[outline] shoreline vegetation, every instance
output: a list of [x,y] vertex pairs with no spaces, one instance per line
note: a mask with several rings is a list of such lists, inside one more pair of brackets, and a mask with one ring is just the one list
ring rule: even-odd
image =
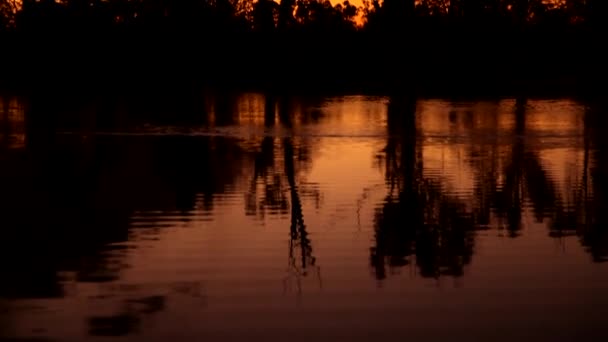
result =
[[539,0],[392,0],[365,2],[361,8],[347,2],[333,5],[328,2],[309,0],[194,0],[190,1],[64,0],[0,0],[0,38],[1,88],[39,92],[105,92],[125,94],[163,89],[174,90],[192,86],[206,86],[277,91],[382,93],[407,91],[422,95],[539,95],[571,95],[600,96],[607,74],[605,46],[608,20],[608,0],[543,1]]

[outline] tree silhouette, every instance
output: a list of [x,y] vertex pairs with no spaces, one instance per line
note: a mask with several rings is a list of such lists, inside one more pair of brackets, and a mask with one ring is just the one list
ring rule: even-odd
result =
[[13,28],[16,23],[16,16],[19,10],[20,5],[18,1],[14,0],[0,0],[0,33],[6,30]]
[[281,30],[286,30],[292,28],[295,23],[294,12],[296,5],[296,0],[281,0],[279,5],[278,22],[278,28]]
[[[0,25],[4,31],[2,40],[11,44],[5,47],[16,54],[1,56],[5,65],[20,65],[19,69],[29,77],[18,77],[17,72],[3,76],[30,84],[24,79],[51,80],[69,85],[121,78],[136,79],[144,86],[156,80],[158,84],[174,83],[184,75],[207,84],[271,84],[276,87],[301,85],[308,90],[316,78],[340,86],[398,88],[414,84],[419,88],[438,88],[443,84],[456,83],[465,76],[496,87],[514,87],[519,82],[537,82],[533,75],[559,89],[606,72],[600,47],[607,9],[603,1],[570,0],[558,3],[539,0],[406,0],[366,1],[359,7],[350,2],[334,3],[324,0],[174,0],[143,0],[139,1],[109,0],[24,1],[17,10],[13,0],[3,0],[0,4]],[[33,57],[52,49],[56,54],[45,54],[48,63],[33,62]],[[132,60],[146,60],[153,70],[136,70],[144,65],[133,66]],[[241,57],[243,51],[257,51],[245,62]],[[77,70],[97,71],[87,77]]]
[[267,33],[272,32],[275,28],[275,13],[277,9],[276,3],[271,0],[259,0],[254,4],[253,15],[253,25],[254,29],[260,32]]

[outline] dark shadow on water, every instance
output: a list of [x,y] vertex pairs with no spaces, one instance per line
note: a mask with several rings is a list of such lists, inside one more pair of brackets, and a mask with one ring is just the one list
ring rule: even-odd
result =
[[[254,171],[246,197],[245,215],[254,215],[263,220],[267,214],[290,215],[288,265],[287,276],[285,280],[285,288],[292,286],[289,282],[294,279],[298,294],[302,291],[301,277],[306,276],[311,272],[319,272],[313,252],[311,240],[305,224],[302,200],[303,195],[318,203],[321,194],[309,184],[299,184],[299,174],[304,170],[310,167],[311,159],[310,150],[312,142],[306,140],[309,138],[292,136],[283,138],[272,136],[264,136],[254,154]],[[296,116],[296,111],[292,109],[294,99],[288,96],[272,93],[266,93],[264,101],[264,127],[270,129],[277,127],[282,127],[291,130],[296,120],[298,124],[319,120],[314,112],[307,112],[300,116]]]
[[421,142],[417,136],[416,103],[415,99],[398,97],[393,97],[389,101],[387,114],[389,137],[383,152],[385,177],[389,191],[382,206],[377,210],[375,217],[375,244],[371,249],[371,264],[378,279],[387,278],[387,271],[412,263],[419,269],[421,275],[426,277],[455,276],[463,276],[463,267],[470,262],[473,252],[474,241],[473,236],[475,227],[471,218],[463,209],[464,203],[442,191],[440,183],[424,176],[423,170]]
[[[283,142],[284,154],[285,172],[289,187],[291,206],[291,220],[290,231],[289,254],[289,266],[299,275],[306,276],[311,268],[316,266],[316,259],[313,255],[313,251],[310,238],[305,225],[301,199],[300,200],[299,188],[295,178],[296,172],[294,164],[294,148],[292,139],[286,137]],[[294,252],[299,248],[300,254],[299,259]]]
[[577,187],[577,206],[572,210],[576,224],[576,233],[580,236],[582,244],[588,249],[594,261],[601,262],[608,261],[608,226],[605,213],[608,209],[608,186],[606,180],[608,173],[608,139],[603,129],[607,126],[606,116],[608,108],[604,102],[590,104],[586,113],[585,122],[586,137],[585,146],[585,160],[582,179],[584,183]]
[[135,317],[124,313],[123,315],[106,317],[95,317],[89,318],[89,335],[94,336],[121,336],[130,334],[136,331],[140,321]]
[[[536,133],[527,130],[528,100],[524,97],[516,98],[513,109],[514,126],[509,135],[510,147],[498,153],[500,147],[498,137],[469,147],[468,157],[475,176],[472,199],[465,199],[443,187],[441,177],[425,176],[422,155],[424,137],[420,136],[419,114],[416,110],[416,100],[405,96],[396,96],[389,99],[387,117],[388,140],[379,157],[385,176],[387,194],[375,217],[375,242],[370,252],[371,264],[378,279],[386,278],[389,271],[394,272],[404,265],[415,265],[423,277],[463,276],[464,267],[471,261],[474,254],[475,237],[478,231],[497,228],[511,238],[521,236],[524,213],[529,209],[537,223],[547,223],[549,237],[558,238],[577,235],[595,262],[606,261],[606,236],[601,211],[606,207],[605,190],[600,175],[606,173],[602,166],[606,139],[600,134],[606,107],[595,103],[590,105],[586,115],[584,138],[584,159],[579,183],[571,184],[572,196],[560,193],[558,180],[552,178],[541,161],[540,151],[533,140]],[[454,122],[459,114],[451,111],[449,120]]]
[[[239,93],[217,91],[208,93],[170,94],[147,103],[141,98],[64,99],[40,93],[24,102],[0,97],[0,215],[4,248],[0,249],[0,300],[59,298],[69,296],[68,282],[108,285],[120,281],[134,247],[128,243],[136,232],[150,239],[159,239],[164,228],[179,229],[166,217],[175,216],[182,222],[199,219],[213,219],[215,210],[221,210],[225,200],[245,195],[241,214],[251,216],[264,223],[271,216],[286,218],[287,269],[285,283],[301,292],[304,277],[320,279],[319,241],[311,232],[310,204],[320,205],[322,194],[319,185],[306,181],[306,173],[311,169],[320,139],[295,133],[302,124],[317,124],[325,120],[321,99],[290,96],[285,92],[264,93],[260,116],[265,133],[255,137],[222,135],[199,136],[187,133],[200,127],[233,128],[241,124],[237,102]],[[471,143],[466,146],[467,162],[475,176],[470,199],[447,188],[442,175],[430,174],[422,152],[427,142],[418,107],[421,101],[414,96],[398,95],[388,97],[384,148],[379,152],[386,192],[373,215],[374,238],[369,251],[369,264],[376,279],[382,280],[410,265],[424,278],[465,277],[467,266],[473,261],[479,231],[493,231],[519,240],[525,234],[523,218],[529,211],[537,222],[546,223],[548,237],[558,239],[576,235],[594,263],[608,261],[608,232],[604,214],[607,209],[608,141],[603,131],[606,126],[606,104],[590,101],[585,112],[583,161],[580,180],[570,186],[571,195],[560,192],[561,181],[553,178],[543,162],[529,121],[531,100],[523,96],[515,99],[510,114],[515,122],[505,137],[492,136],[482,144]],[[166,310],[171,304],[165,293],[146,293],[136,290],[123,298],[109,315],[88,314],[84,322],[91,336],[121,336],[136,333],[148,317]],[[472,113],[448,112],[448,121],[474,127]],[[173,130],[141,135],[115,134],[160,127]],[[499,114],[489,111],[496,124]],[[240,184],[246,184],[242,194],[236,188]]]
[[[240,173],[244,152],[233,140],[221,138],[198,139],[185,136],[138,138],[89,134],[85,128],[76,134],[60,134],[62,124],[72,109],[64,106],[60,99],[41,97],[24,105],[23,112],[10,111],[11,120],[6,119],[8,105],[3,100],[0,126],[15,129],[16,133],[0,133],[4,146],[1,152],[3,189],[0,200],[4,241],[7,247],[0,252],[4,280],[0,284],[0,297],[21,298],[59,297],[64,295],[63,282],[60,272],[74,272],[77,281],[96,283],[114,281],[120,278],[121,270],[128,266],[124,260],[131,248],[123,244],[128,241],[132,214],[141,211],[177,211],[183,213],[192,212],[198,199],[202,205],[201,210],[213,210],[214,196],[225,191]],[[3,139],[7,136],[12,139],[23,139],[23,145],[15,146]],[[91,124],[91,132],[106,125]],[[153,223],[140,229],[155,230]]]
[[[312,184],[298,184],[299,174],[310,167],[309,140],[286,138],[280,141],[270,137],[262,137],[259,151],[252,153],[236,139],[228,137],[200,137],[184,135],[156,136],[103,135],[94,133],[138,127],[138,110],[131,110],[122,117],[112,107],[112,117],[101,123],[94,120],[104,115],[93,111],[85,111],[86,115],[76,118],[73,114],[86,107],[86,102],[69,103],[59,98],[40,96],[27,103],[17,117],[13,108],[8,120],[8,102],[3,102],[1,126],[6,129],[1,138],[22,133],[23,146],[3,148],[1,156],[4,167],[0,172],[4,185],[0,201],[3,225],[3,237],[8,247],[2,250],[2,263],[5,279],[0,285],[0,296],[11,298],[35,298],[60,297],[65,294],[61,272],[75,272],[76,281],[99,283],[119,280],[122,270],[129,267],[124,260],[133,248],[126,245],[133,229],[149,231],[153,235],[163,226],[153,221],[142,221],[135,229],[132,225],[134,213],[177,212],[187,221],[194,211],[213,212],[218,195],[229,192],[250,160],[254,163],[254,176],[245,214],[264,213],[268,208],[271,215],[291,213],[292,223],[288,230],[292,247],[290,254],[302,252],[296,267],[304,272],[315,264],[302,210],[301,196],[318,200],[320,195]],[[215,109],[212,115],[215,125],[232,124],[235,113],[233,96],[220,95],[204,98]],[[284,98],[277,102],[270,97],[266,108],[277,108],[276,125],[290,127],[295,120],[316,120],[313,112],[297,117],[288,109],[291,99]],[[174,124],[183,127],[184,118],[171,119],[171,113],[157,115],[153,112],[146,122]],[[275,126],[275,115],[267,113],[266,126]],[[260,182],[264,188],[261,203],[256,192]],[[206,118],[195,122],[207,122]]]

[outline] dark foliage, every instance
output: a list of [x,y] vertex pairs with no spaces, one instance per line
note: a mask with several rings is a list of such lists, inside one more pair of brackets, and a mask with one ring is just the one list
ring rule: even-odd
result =
[[328,87],[407,87],[461,90],[465,88],[503,90],[526,86],[545,89],[566,87],[589,90],[581,87],[605,76],[603,41],[607,14],[606,1],[474,0],[365,1],[360,8],[346,1],[338,4],[319,0],[195,0],[191,1],[179,0],[61,0],[0,0],[0,42],[6,51],[0,59],[5,68],[0,79],[8,83],[37,84],[44,88],[49,85],[104,87],[111,83],[130,89],[132,85],[167,84],[189,80],[200,82],[283,87],[287,85],[309,87],[321,84]]

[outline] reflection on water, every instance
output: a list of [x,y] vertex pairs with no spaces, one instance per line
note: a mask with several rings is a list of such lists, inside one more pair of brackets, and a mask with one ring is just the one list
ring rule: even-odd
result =
[[24,108],[18,99],[12,98],[10,99],[0,98],[0,145],[2,149],[16,149],[23,148],[25,144],[25,122]]
[[605,107],[568,100],[499,99],[492,101],[419,100],[405,96],[316,98],[207,92],[203,95],[137,100],[64,101],[56,98],[0,98],[0,178],[0,225],[2,229],[0,300],[0,338],[74,341],[112,336],[145,341],[179,338],[194,339],[284,339],[455,338],[542,338],[599,337],[607,310],[608,232],[604,214],[608,202],[604,175],[608,174],[607,140],[603,135]]

